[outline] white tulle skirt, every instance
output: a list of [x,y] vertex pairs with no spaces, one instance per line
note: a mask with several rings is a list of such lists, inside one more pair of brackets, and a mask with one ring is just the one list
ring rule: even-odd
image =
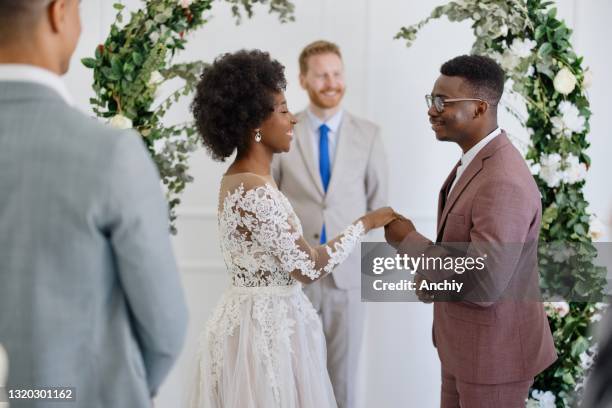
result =
[[302,291],[301,284],[290,286],[248,287],[232,287],[226,291],[201,336],[198,357],[198,369],[195,392],[192,398],[192,408],[320,408],[337,407],[326,365],[326,347],[320,319],[309,300]]

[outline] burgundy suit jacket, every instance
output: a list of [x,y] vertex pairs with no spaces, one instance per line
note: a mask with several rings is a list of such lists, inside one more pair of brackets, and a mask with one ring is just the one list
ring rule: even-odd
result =
[[[531,379],[555,361],[557,357],[549,325],[542,303],[537,301],[516,300],[515,293],[504,298],[504,293],[520,290],[512,276],[525,266],[525,258],[537,264],[535,245],[538,241],[541,217],[541,202],[539,190],[521,155],[503,131],[483,148],[464,171],[447,198],[445,194],[454,178],[454,168],[441,189],[438,210],[438,232],[436,242],[465,242],[467,247],[481,243],[519,244],[519,250],[503,252],[499,257],[503,266],[491,270],[490,285],[493,289],[482,301],[434,302],[433,338],[443,367],[461,381],[479,384],[500,384]],[[404,239],[402,246],[428,243],[432,242],[415,231]],[[437,281],[449,278],[430,271],[422,273],[428,280]],[[538,292],[537,269],[531,268],[535,272],[530,279],[530,287]],[[519,243],[532,243],[523,246]]]

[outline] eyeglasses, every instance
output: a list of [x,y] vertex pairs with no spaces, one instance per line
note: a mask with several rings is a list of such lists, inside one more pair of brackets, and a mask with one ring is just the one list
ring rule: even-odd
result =
[[487,101],[481,99],[475,98],[460,98],[444,99],[443,97],[430,95],[428,93],[425,97],[428,108],[431,108],[433,105],[438,113],[442,113],[444,110],[446,102],[447,103],[459,102],[464,101],[474,101],[483,102],[489,105]]

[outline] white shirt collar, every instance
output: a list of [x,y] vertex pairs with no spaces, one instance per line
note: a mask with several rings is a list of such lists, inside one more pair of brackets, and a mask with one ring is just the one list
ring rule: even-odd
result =
[[343,110],[341,109],[325,121],[323,121],[319,118],[308,108],[306,111],[311,125],[318,135],[318,130],[321,125],[325,123],[333,134],[337,133],[342,120],[343,114]]
[[501,133],[501,130],[498,126],[497,128],[480,141],[461,156],[461,165],[464,169],[469,165],[476,155],[492,140]]
[[36,66],[23,64],[0,64],[0,81],[27,82],[33,82],[48,87],[57,92],[68,105],[73,105],[73,101],[62,79],[56,74],[48,70]]

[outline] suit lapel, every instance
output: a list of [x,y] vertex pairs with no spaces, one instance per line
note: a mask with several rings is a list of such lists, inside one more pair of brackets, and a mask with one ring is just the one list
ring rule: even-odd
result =
[[320,174],[317,161],[314,154],[312,141],[310,140],[311,136],[311,132],[308,120],[308,116],[304,110],[297,115],[298,121],[296,127],[297,143],[299,150],[313,182],[320,194],[324,196],[324,192]]
[[442,186],[439,193],[437,219],[438,231],[441,224],[443,210],[445,205],[448,200],[448,197],[446,197],[446,192],[455,178],[454,175],[456,171],[460,164],[460,160],[450,172]]
[[446,202],[438,221],[437,241],[441,240],[441,236],[448,214],[459,197],[472,180],[481,170],[483,166],[483,161],[494,154],[496,150],[510,142],[503,130],[502,133],[489,142],[474,158],[457,181]]
[[327,194],[329,194],[343,178],[342,174],[346,168],[350,168],[350,163],[346,163],[351,158],[350,150],[353,145],[349,140],[350,136],[355,134],[356,132],[355,126],[349,114],[345,111],[336,136],[338,138],[336,146],[335,155],[333,159],[333,163],[330,182],[328,188]]

